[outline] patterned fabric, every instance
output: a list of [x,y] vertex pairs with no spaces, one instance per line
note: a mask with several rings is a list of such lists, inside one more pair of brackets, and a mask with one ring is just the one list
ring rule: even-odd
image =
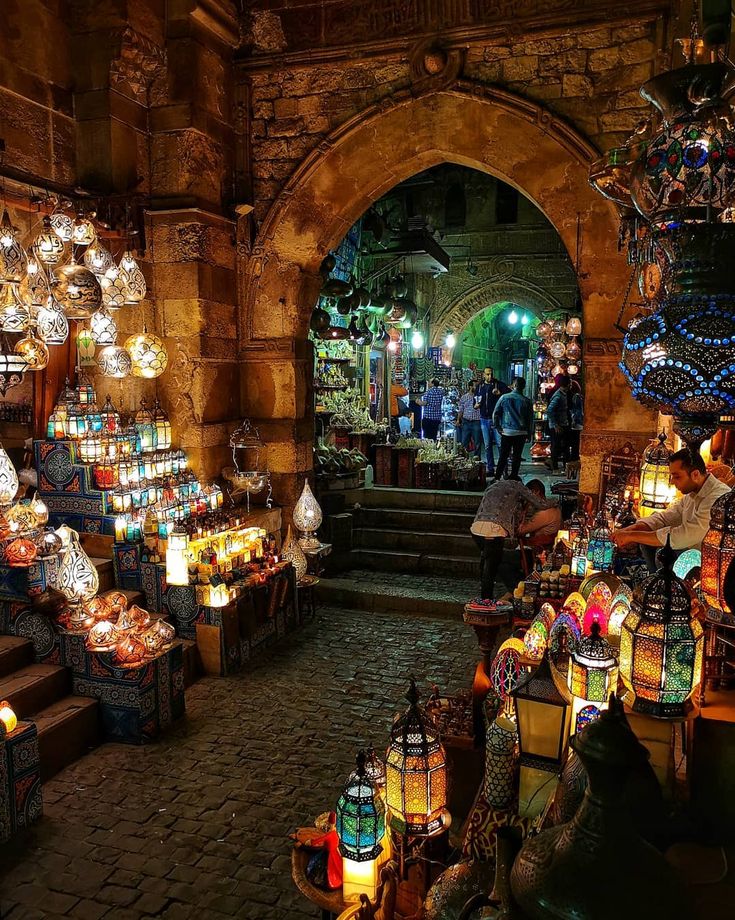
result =
[[459,399],[459,408],[463,418],[466,421],[480,421],[480,408],[475,408],[475,398],[474,394],[467,392]]
[[423,399],[424,405],[423,418],[429,420],[440,420],[442,413],[442,404],[444,396],[444,390],[439,387],[431,387],[424,395]]

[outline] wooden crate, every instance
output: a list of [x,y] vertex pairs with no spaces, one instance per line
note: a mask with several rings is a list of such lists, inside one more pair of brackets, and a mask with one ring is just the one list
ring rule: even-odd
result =
[[418,450],[415,448],[395,448],[394,453],[396,456],[396,485],[401,488],[414,488],[415,482],[415,463]]
[[396,483],[396,459],[395,452],[392,445],[376,445],[375,452],[376,456],[375,461],[375,475],[374,479],[375,485],[386,486],[394,486]]

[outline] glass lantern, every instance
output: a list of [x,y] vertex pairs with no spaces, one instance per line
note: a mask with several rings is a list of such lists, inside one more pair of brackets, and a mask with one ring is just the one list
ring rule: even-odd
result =
[[717,499],[712,506],[710,516],[710,527],[702,543],[701,552],[701,590],[704,601],[712,609],[726,613],[731,613],[731,606],[725,592],[726,580],[732,562],[735,557],[735,491],[730,491]]
[[189,585],[188,564],[189,558],[187,530],[180,526],[176,526],[169,534],[166,552],[166,582],[170,585]]
[[361,751],[357,758],[357,769],[350,776],[338,800],[336,807],[336,827],[340,840],[340,852],[343,858],[343,899],[347,901],[356,899],[362,894],[374,899],[378,881],[378,858],[383,851],[382,840],[385,834],[385,806],[379,791],[367,775],[365,753]]
[[151,333],[145,332],[131,335],[125,342],[125,348],[130,356],[132,364],[132,375],[149,379],[158,377],[165,371],[168,361],[168,356],[164,345],[160,338]]
[[112,652],[120,640],[121,636],[116,626],[111,622],[107,620],[99,620],[91,628],[87,636],[86,643],[86,647],[89,651],[100,652]]
[[575,577],[579,577],[584,578],[586,575],[588,562],[587,558],[588,546],[588,540],[585,532],[580,532],[572,541],[571,574]]
[[225,470],[223,475],[235,484],[236,489],[245,491],[247,498],[247,510],[250,510],[250,494],[261,492],[267,485],[269,490],[267,504],[270,508],[270,476],[263,458],[265,447],[259,436],[258,430],[252,427],[250,421],[246,419],[233,433],[230,438],[234,468]]
[[135,427],[139,440],[141,452],[147,452],[154,451],[157,446],[157,432],[155,423],[151,412],[148,408],[145,398],[141,398],[140,408],[136,414],[135,419]]
[[521,773],[519,799],[519,814],[524,817],[534,817],[542,812],[546,802],[553,790],[552,776],[557,774],[567,758],[572,709],[570,696],[559,691],[552,677],[548,655],[544,655],[538,668],[519,682],[512,694],[515,701],[519,739]]
[[120,417],[119,413],[113,404],[110,395],[108,394],[100,414],[102,421],[102,430],[107,433],[113,434],[118,432],[120,428]]
[[418,694],[413,679],[407,697],[410,704],[406,712],[396,720],[391,730],[391,739],[386,758],[386,796],[392,824],[400,831],[413,836],[430,836],[444,828],[446,817],[447,778],[446,755],[434,725],[418,708]]
[[85,434],[79,441],[78,449],[79,451],[79,458],[82,463],[89,464],[93,464],[101,461],[103,457],[103,450],[102,441],[98,434],[90,431]]
[[632,600],[632,590],[625,584],[621,582],[620,587],[614,595],[610,607],[610,613],[608,621],[608,638],[613,640],[619,642],[623,622],[630,611]]
[[669,460],[673,453],[666,445],[667,436],[663,431],[658,437],[644,452],[640,475],[640,495],[639,510],[640,516],[644,518],[668,506],[675,496],[676,490],[670,480]]
[[70,622],[72,626],[79,626],[86,617],[82,607],[83,602],[91,600],[99,590],[99,578],[97,570],[82,547],[77,531],[65,528],[68,540],[62,555],[57,575],[57,581],[56,586],[68,599],[72,608]]
[[156,399],[154,405],[153,419],[156,427],[157,437],[157,450],[168,450],[171,446],[171,424],[168,416],[161,406],[159,399]]
[[1,444],[0,447],[0,508],[8,508],[11,504],[18,490],[19,482],[15,468],[9,456]]
[[76,402],[71,404],[67,407],[66,426],[66,432],[68,437],[72,439],[80,439],[85,435],[88,429],[88,418],[83,408],[80,403]]
[[294,538],[289,524],[286,539],[282,548],[282,559],[292,563],[298,584],[302,581],[307,572],[308,565],[306,557],[298,542]]
[[604,511],[600,511],[597,516],[588,541],[587,554],[588,568],[594,571],[611,572],[613,567],[614,545],[612,534],[608,525],[606,516]]
[[620,675],[627,689],[625,701],[634,711],[662,718],[683,718],[692,706],[691,698],[701,683],[703,652],[703,627],[692,613],[692,597],[687,585],[673,573],[673,552],[668,541],[661,555],[663,567],[635,588],[630,612],[622,624],[620,643]]
[[306,479],[301,495],[294,508],[293,519],[294,525],[303,533],[298,542],[304,550],[317,548],[321,545],[316,533],[322,522],[322,511],[311,490],[308,480]]
[[571,665],[568,672],[568,686],[574,698],[573,709],[574,732],[584,726],[578,724],[578,717],[584,708],[593,703],[599,712],[606,708],[610,693],[615,693],[617,688],[618,664],[613,650],[601,633],[599,624],[594,622],[589,636],[584,637],[571,655]]

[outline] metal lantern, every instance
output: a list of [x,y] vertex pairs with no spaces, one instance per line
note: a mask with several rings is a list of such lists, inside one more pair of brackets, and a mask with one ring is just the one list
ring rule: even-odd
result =
[[33,241],[30,247],[37,259],[47,265],[54,265],[58,263],[64,255],[65,249],[64,242],[54,230],[51,224],[51,220],[48,215],[43,218],[43,229]]
[[666,507],[673,500],[676,490],[671,484],[670,478],[669,461],[674,452],[666,446],[667,435],[663,431],[658,437],[644,452],[640,475],[640,498],[639,509],[641,517],[646,517]]
[[501,644],[490,666],[489,677],[494,693],[502,701],[505,712],[512,711],[513,704],[511,694],[524,672],[522,661],[526,654],[524,644],[520,639],[511,637]]
[[515,723],[506,716],[502,715],[487,724],[485,735],[485,761],[484,796],[491,808],[505,810],[509,808],[515,795],[515,776],[517,767],[518,753],[517,749],[518,735]]
[[0,508],[7,508],[12,502],[18,490],[19,482],[15,468],[7,453],[0,444]]
[[102,291],[102,300],[104,308],[113,309],[117,309],[125,305],[126,301],[127,291],[124,279],[116,265],[114,265],[99,278]]
[[84,217],[83,213],[79,211],[72,227],[72,241],[79,246],[89,246],[95,242],[97,235],[96,230],[92,221]]
[[12,225],[7,209],[4,209],[0,223],[0,284],[16,284],[21,282],[26,271],[27,257],[24,249],[20,242],[17,230]]
[[54,269],[52,284],[52,292],[55,299],[62,307],[68,318],[75,319],[86,319],[102,305],[102,292],[99,282],[93,273],[82,265],[72,263]]
[[577,317],[572,317],[567,321],[566,326],[566,334],[570,336],[576,336],[580,335],[582,331],[582,327],[581,320]]
[[702,542],[701,553],[701,590],[704,600],[710,608],[726,613],[731,613],[731,606],[726,597],[725,590],[726,581],[731,564],[735,556],[735,491],[730,491],[716,500],[711,508],[710,519],[710,528]]
[[106,619],[102,619],[95,623],[91,628],[87,636],[85,644],[88,651],[103,652],[108,652],[113,651],[115,647],[122,637],[114,624]]
[[343,857],[359,862],[374,859],[382,850],[381,841],[385,833],[385,806],[377,788],[366,773],[366,754],[362,750],[357,757],[357,769],[350,776],[338,800],[336,808],[337,822],[337,829],[340,839],[340,851]]
[[322,522],[322,511],[310,488],[308,481],[306,479],[301,495],[296,504],[293,514],[293,521],[295,525],[302,533],[299,543],[303,549],[313,549],[321,545],[316,533]]
[[140,448],[142,452],[154,451],[157,447],[157,432],[152,412],[148,408],[147,401],[141,397],[140,408],[135,416],[135,427],[140,443]]
[[574,577],[585,577],[587,569],[587,565],[588,539],[585,531],[580,531],[572,542],[571,573]]
[[33,256],[29,256],[25,275],[17,289],[19,299],[25,304],[37,307],[42,307],[46,305],[50,296],[50,285],[46,274],[40,262]]
[[612,648],[602,635],[599,624],[594,622],[589,636],[584,637],[571,655],[571,665],[568,672],[568,686],[574,698],[573,711],[575,733],[582,727],[577,720],[582,711],[590,704],[594,704],[599,712],[605,708],[610,694],[615,692],[617,687],[618,664]]
[[48,364],[50,357],[49,349],[45,343],[34,334],[28,334],[20,339],[16,344],[15,351],[27,364],[28,370],[35,371],[43,370]]
[[100,462],[103,458],[104,454],[102,441],[98,433],[90,430],[79,441],[79,458],[83,464],[92,464]]
[[117,338],[117,326],[112,316],[105,305],[101,309],[92,314],[90,321],[90,326],[92,337],[96,345],[104,346],[109,345],[115,345]]
[[9,286],[4,289],[0,289],[0,328],[3,332],[16,333],[24,332],[30,323],[30,312],[27,306],[17,299],[15,286]]
[[5,549],[5,562],[12,567],[28,567],[36,560],[37,548],[33,541],[23,537],[19,537],[9,543]]
[[85,266],[97,276],[103,276],[114,264],[114,260],[110,251],[100,243],[97,237],[88,247],[84,253],[83,260]]
[[428,836],[443,829],[447,794],[447,772],[446,755],[432,722],[418,709],[418,695],[415,683],[412,679],[408,693],[409,707],[403,715],[396,720],[391,730],[391,740],[386,756],[386,796],[392,822],[407,834],[414,836]]
[[245,491],[247,499],[247,511],[250,511],[250,495],[258,493],[268,486],[267,506],[270,507],[272,489],[270,481],[270,474],[262,458],[265,448],[259,436],[258,430],[251,425],[250,421],[246,419],[232,434],[229,442],[232,449],[234,468],[228,468],[223,471],[223,475],[232,482],[236,491]]
[[168,416],[161,406],[159,399],[155,399],[154,406],[153,417],[157,434],[157,449],[162,450],[168,450],[171,446],[171,424]]
[[50,215],[49,220],[50,226],[59,238],[64,242],[70,242],[73,236],[74,224],[73,219],[62,211],[56,211]]
[[307,560],[298,542],[294,538],[289,524],[286,539],[283,545],[281,555],[283,560],[291,562],[296,576],[297,583],[301,582],[307,572],[308,565]]
[[57,575],[56,587],[66,596],[73,608],[70,620],[71,626],[80,626],[86,617],[82,607],[83,602],[91,600],[97,593],[99,589],[99,576],[97,570],[80,544],[78,532],[67,528],[68,540],[61,558]]
[[691,706],[690,698],[700,685],[703,651],[703,627],[692,614],[692,597],[686,584],[673,573],[673,553],[668,539],[666,546],[660,555],[664,566],[635,589],[630,613],[623,622],[620,641],[620,674],[627,689],[626,701],[635,711],[664,718],[682,718]]
[[131,304],[139,303],[145,297],[147,288],[145,278],[142,271],[133,255],[131,251],[125,251],[121,257],[119,265],[120,275],[125,286],[125,302]]
[[65,344],[69,334],[69,323],[65,313],[56,307],[52,298],[48,298],[48,306],[40,307],[36,313],[35,320],[38,336],[48,345]]
[[589,568],[595,571],[612,572],[614,549],[614,543],[605,512],[599,511],[589,537],[587,549],[587,559]]
[[125,347],[131,357],[132,365],[132,374],[137,377],[149,378],[155,378],[159,376],[165,371],[168,361],[168,356],[164,345],[160,338],[151,333],[145,332],[132,335],[125,341]]
[[519,802],[519,815],[530,817],[539,814],[552,791],[550,780],[562,767],[567,757],[572,708],[570,698],[566,692],[562,694],[553,680],[548,655],[544,655],[538,668],[519,682],[512,694],[515,701],[519,739],[521,772]]
[[68,406],[66,412],[66,433],[69,438],[76,439],[83,437],[88,430],[88,418],[83,406],[80,403],[76,402]]
[[4,395],[11,388],[18,385],[22,382],[24,372],[28,369],[28,365],[23,358],[13,352],[7,353],[0,352],[0,395]]
[[382,793],[386,783],[386,776],[385,765],[382,759],[376,753],[374,747],[371,745],[367,748],[365,770],[367,776]]
[[101,349],[97,357],[97,364],[103,376],[119,379],[122,379],[130,375],[132,370],[132,361],[129,353],[124,347],[117,345],[110,345]]
[[106,433],[115,433],[119,431],[120,425],[120,416],[112,402],[110,395],[108,394],[100,414],[102,421],[102,430]]

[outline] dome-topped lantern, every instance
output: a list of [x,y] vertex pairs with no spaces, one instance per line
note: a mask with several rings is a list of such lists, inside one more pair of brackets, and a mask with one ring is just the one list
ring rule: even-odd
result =
[[625,700],[634,711],[662,718],[682,718],[691,708],[691,697],[698,689],[701,681],[703,650],[703,627],[692,613],[692,596],[686,584],[673,573],[673,553],[669,540],[660,555],[664,566],[635,589],[630,612],[623,622],[620,639],[620,675],[628,691]]
[[710,527],[702,544],[701,557],[701,589],[704,600],[711,608],[728,614],[732,612],[734,599],[728,577],[735,554],[735,491],[730,491],[716,500],[712,507],[710,517]]
[[640,517],[646,517],[668,506],[674,497],[676,490],[671,484],[669,466],[670,459],[673,454],[672,450],[666,446],[667,435],[663,431],[653,443],[645,450],[641,467],[640,482]]
[[350,776],[338,800],[336,808],[337,830],[340,840],[340,852],[343,858],[343,896],[345,900],[358,897],[363,892],[374,899],[377,885],[378,858],[383,850],[382,840],[385,834],[385,806],[378,790],[367,774],[365,753],[361,751],[357,757],[357,769]]
[[590,635],[583,638],[571,655],[571,665],[568,672],[568,686],[574,698],[573,711],[573,731],[578,731],[592,718],[596,718],[606,706],[610,693],[615,693],[617,688],[618,663],[614,653],[610,645],[602,635],[599,623],[593,621]]
[[267,485],[268,489],[266,504],[270,509],[272,489],[267,464],[264,459],[265,447],[259,436],[257,428],[253,427],[247,418],[230,436],[234,467],[223,470],[223,476],[233,484],[235,492],[245,492],[248,512],[250,508],[250,495],[261,492]]

